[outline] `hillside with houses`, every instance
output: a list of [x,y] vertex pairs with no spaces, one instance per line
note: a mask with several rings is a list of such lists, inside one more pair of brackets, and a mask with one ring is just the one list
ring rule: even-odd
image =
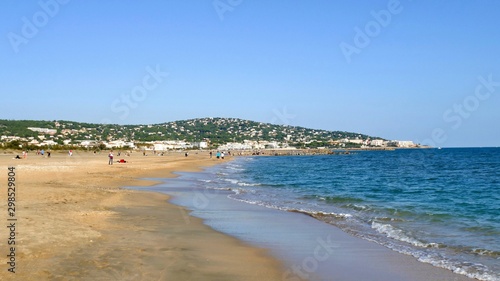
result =
[[374,147],[418,147],[411,141],[388,140],[359,133],[321,130],[292,126],[277,125],[233,118],[198,118],[157,124],[142,125],[94,124],[59,120],[49,121],[19,120],[0,120],[0,144],[2,148],[51,149],[110,149],[114,148],[133,149],[154,149],[160,151],[182,149],[213,149],[238,150],[312,148],[351,148]]

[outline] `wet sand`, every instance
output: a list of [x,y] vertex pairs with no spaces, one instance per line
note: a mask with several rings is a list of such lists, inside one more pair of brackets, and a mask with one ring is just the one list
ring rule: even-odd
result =
[[13,160],[14,154],[0,154],[0,182],[3,190],[0,196],[0,219],[7,226],[7,167],[14,166],[16,173],[16,261],[15,274],[8,271],[8,230],[5,226],[0,232],[0,280],[278,280],[282,279],[283,265],[265,250],[250,246],[236,239],[218,232],[203,224],[201,219],[190,217],[185,209],[167,202],[168,196],[153,192],[125,190],[121,186],[150,186],[157,182],[142,180],[138,178],[173,177],[172,171],[196,171],[203,167],[217,164],[217,160],[208,158],[208,153],[201,154],[190,153],[188,158],[182,153],[174,153],[163,156],[144,156],[136,152],[129,157],[121,156],[114,159],[125,158],[129,163],[108,165],[107,153],[97,154],[76,151],[70,158],[66,153],[53,153],[51,158],[30,154],[27,159]]
[[[179,178],[165,180],[164,183],[146,189],[164,192],[172,196],[171,202],[192,209],[192,215],[203,219],[206,224],[221,232],[226,233],[255,246],[269,249],[271,253],[285,264],[285,272],[281,280],[294,281],[300,280],[323,281],[352,281],[363,280],[384,281],[388,280],[409,281],[427,280],[432,281],[470,281],[475,280],[429,264],[417,261],[414,257],[396,252],[373,242],[349,235],[336,227],[300,213],[283,211],[246,203],[228,198],[232,192],[225,190],[204,190],[203,186],[195,184],[201,180],[205,180],[203,173],[182,173]],[[215,167],[210,173],[215,173],[219,167]]]

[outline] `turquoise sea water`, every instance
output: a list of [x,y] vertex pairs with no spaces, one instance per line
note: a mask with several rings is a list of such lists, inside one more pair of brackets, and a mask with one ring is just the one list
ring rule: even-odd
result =
[[257,157],[243,157],[210,169],[201,180],[206,188],[232,190],[231,198],[251,204],[256,204],[285,211],[301,212],[338,227],[351,234],[383,245],[396,251],[415,256],[421,261],[481,280],[500,280],[500,148],[456,148],[452,149],[408,150],[359,152],[348,155]]

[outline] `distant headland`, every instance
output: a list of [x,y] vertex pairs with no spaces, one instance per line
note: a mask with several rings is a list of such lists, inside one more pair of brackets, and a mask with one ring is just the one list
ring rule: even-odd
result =
[[426,148],[410,141],[389,140],[379,137],[353,132],[320,130],[294,126],[278,125],[234,118],[197,118],[156,124],[141,125],[95,124],[60,120],[46,121],[24,120],[0,120],[0,147],[6,149],[25,149],[30,150],[43,149],[80,149],[93,150],[116,149],[133,149],[164,151],[168,150],[205,149],[238,150],[263,150],[267,149],[278,150],[311,149],[383,149],[406,148]]

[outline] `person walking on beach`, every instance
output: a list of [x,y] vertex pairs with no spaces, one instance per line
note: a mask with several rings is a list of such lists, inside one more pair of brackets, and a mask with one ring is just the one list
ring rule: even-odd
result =
[[225,152],[221,152],[221,159],[224,159],[225,154],[223,153]]
[[108,164],[111,165],[113,165],[113,153],[111,150],[108,156],[109,157],[109,161]]
[[212,157],[212,151],[210,151],[209,155],[210,153],[210,160]]
[[222,154],[218,151],[217,150],[216,157],[218,159],[219,159],[221,155]]

